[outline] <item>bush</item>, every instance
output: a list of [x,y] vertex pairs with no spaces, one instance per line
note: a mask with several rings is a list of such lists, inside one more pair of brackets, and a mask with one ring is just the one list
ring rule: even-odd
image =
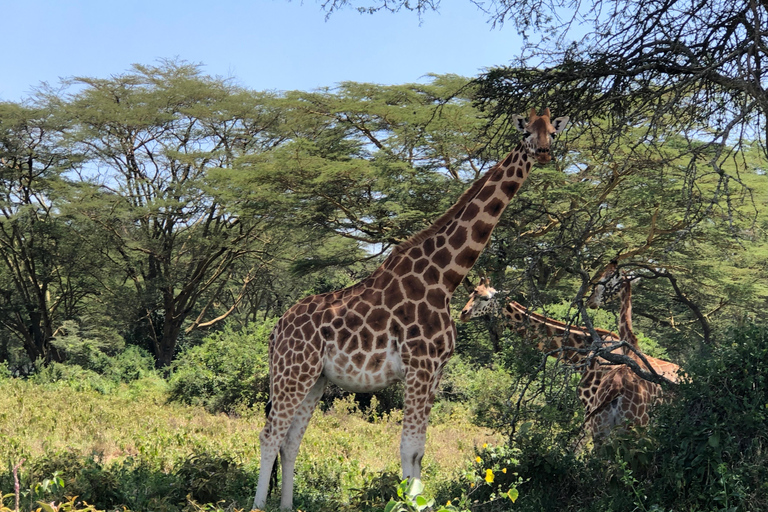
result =
[[236,412],[242,408],[267,399],[269,390],[268,363],[268,336],[276,322],[275,318],[262,323],[250,326],[236,332],[229,328],[211,335],[204,339],[202,344],[184,350],[172,365],[169,383],[170,400],[193,405],[200,405],[212,412]]
[[611,435],[598,449],[578,451],[555,429],[547,430],[541,416],[517,432],[510,445],[520,450],[518,471],[524,483],[520,487],[520,499],[514,510],[602,511],[607,510],[668,510],[729,511],[768,510],[768,461],[764,456],[768,440],[768,328],[756,326],[747,326],[728,332],[721,344],[705,348],[685,364],[688,377],[676,390],[669,390],[667,403],[656,407],[649,427]]
[[75,364],[51,363],[39,369],[30,379],[33,383],[43,385],[48,384],[67,385],[79,391],[88,390],[96,391],[103,394],[107,394],[112,392],[117,388],[117,383],[92,370],[83,368]]
[[130,345],[125,350],[110,358],[109,364],[106,369],[106,374],[113,380],[120,382],[128,383],[140,380],[151,376],[155,374],[155,361],[153,356],[145,350],[135,345]]
[[768,477],[768,460],[764,457],[768,443],[768,328],[751,325],[732,330],[721,345],[706,348],[685,365],[689,376],[669,403],[659,408],[652,433],[658,442],[655,464],[660,474],[659,482],[653,486],[660,502],[677,502],[680,508],[703,509],[729,506],[737,510],[768,510],[768,488],[764,483]]

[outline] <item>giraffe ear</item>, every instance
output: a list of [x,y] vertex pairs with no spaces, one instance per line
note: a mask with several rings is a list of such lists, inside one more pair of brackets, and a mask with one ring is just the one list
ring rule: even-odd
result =
[[555,119],[552,123],[553,126],[555,130],[555,133],[560,133],[564,129],[567,124],[569,120],[569,116],[563,116]]
[[512,115],[511,117],[512,123],[514,128],[522,132],[526,131],[525,129],[527,124],[527,120],[523,116],[517,115]]

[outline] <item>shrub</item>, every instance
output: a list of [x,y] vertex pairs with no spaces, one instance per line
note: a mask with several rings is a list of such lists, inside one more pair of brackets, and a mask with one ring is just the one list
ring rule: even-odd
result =
[[655,428],[651,431],[658,443],[654,465],[658,467],[660,478],[654,486],[659,501],[679,503],[679,508],[709,508],[715,504],[747,510],[768,510],[768,488],[763,484],[768,476],[768,462],[764,456],[768,440],[768,328],[751,325],[732,330],[721,344],[703,350],[686,364],[688,378],[669,402],[657,410]]
[[107,394],[113,392],[117,386],[115,382],[92,370],[83,368],[75,364],[52,363],[39,369],[30,379],[34,384],[46,384],[67,385],[79,391],[88,390],[93,390],[103,394]]
[[129,383],[154,375],[155,360],[151,354],[145,350],[135,345],[131,345],[121,352],[110,358],[109,365],[106,370],[106,374],[113,380],[120,382]]
[[237,412],[239,409],[267,399],[269,389],[268,370],[268,337],[277,319],[272,319],[262,323],[250,326],[236,332],[229,328],[211,335],[204,339],[202,344],[184,350],[172,365],[169,383],[169,395],[171,400],[194,405],[201,405],[211,412]]

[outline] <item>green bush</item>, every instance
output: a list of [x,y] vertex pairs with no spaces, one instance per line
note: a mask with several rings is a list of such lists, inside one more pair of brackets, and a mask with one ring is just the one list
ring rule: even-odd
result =
[[654,486],[659,502],[677,502],[681,508],[752,510],[768,510],[768,460],[765,456],[768,440],[768,328],[751,325],[732,330],[721,345],[706,348],[688,362],[685,368],[689,376],[669,402],[657,410],[655,428],[651,431],[658,444],[654,465],[659,473],[658,481]]
[[586,511],[625,510],[659,511],[666,510],[735,511],[768,510],[768,460],[765,456],[768,438],[768,329],[760,326],[745,326],[722,335],[720,344],[704,348],[685,363],[688,378],[677,388],[668,390],[666,403],[656,407],[649,427],[611,435],[598,449],[579,449],[557,428],[548,427],[541,413],[518,429],[510,444],[519,451],[517,470],[523,481],[515,510],[537,510]]
[[105,373],[113,380],[120,382],[129,383],[155,375],[155,361],[153,356],[145,350],[135,345],[131,345],[121,352],[110,358],[109,364],[105,369]]
[[169,395],[171,400],[187,404],[200,405],[212,412],[236,412],[242,408],[267,399],[269,390],[268,363],[268,336],[276,322],[275,318],[262,323],[248,327],[236,332],[229,328],[211,335],[204,339],[202,344],[184,350],[172,365],[169,383]]
[[46,366],[41,367],[30,379],[34,384],[49,385],[63,385],[70,386],[78,391],[91,390],[104,394],[112,393],[117,387],[116,382],[100,374],[93,370],[83,368],[77,364],[51,363]]

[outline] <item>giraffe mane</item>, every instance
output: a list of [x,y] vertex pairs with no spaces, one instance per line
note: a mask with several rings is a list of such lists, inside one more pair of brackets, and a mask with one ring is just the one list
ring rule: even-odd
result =
[[390,258],[420,244],[436,234],[442,228],[450,222],[463,207],[477,195],[494,173],[502,167],[498,163],[490,169],[479,179],[474,182],[459,198],[456,203],[428,227],[415,234],[405,241],[401,243],[391,251]]

